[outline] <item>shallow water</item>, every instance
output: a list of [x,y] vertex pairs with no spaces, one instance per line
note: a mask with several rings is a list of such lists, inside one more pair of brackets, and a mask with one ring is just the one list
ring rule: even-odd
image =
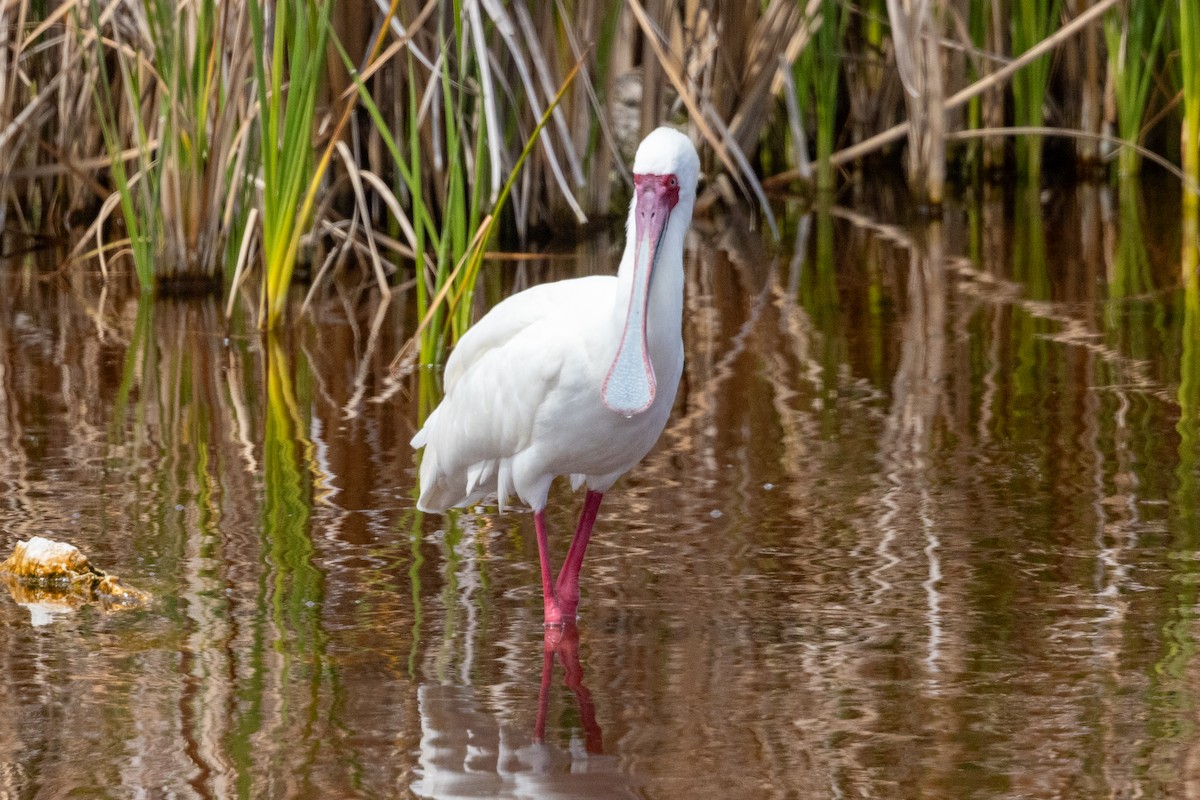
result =
[[[736,217],[700,222],[688,248],[687,366],[675,414],[657,449],[606,497],[585,566],[580,625],[558,642],[544,637],[532,517],[523,512],[422,516],[413,510],[414,458],[408,446],[432,372],[387,382],[388,366],[413,321],[403,295],[382,309],[373,292],[342,290],[281,340],[265,340],[210,301],[156,302],[101,293],[97,276],[58,274],[43,254],[0,263],[0,552],[35,533],[71,542],[156,600],[143,611],[36,609],[0,599],[0,796],[693,798],[1180,797],[1200,790],[1197,447],[1198,323],[1179,286],[1176,188],[1149,184],[1140,200],[1092,187],[954,200],[939,223],[911,219],[902,201],[874,187],[813,215],[789,209],[781,249]],[[495,297],[531,282],[611,269],[616,249],[601,241],[566,259],[495,266],[480,296]],[[560,557],[582,498],[557,486],[548,519]]]

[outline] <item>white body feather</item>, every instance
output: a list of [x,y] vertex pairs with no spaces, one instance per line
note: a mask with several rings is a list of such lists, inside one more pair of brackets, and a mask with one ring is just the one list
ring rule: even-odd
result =
[[[651,279],[646,308],[646,344],[656,386],[653,400],[646,410],[628,417],[612,410],[602,401],[602,386],[617,353],[633,287],[633,247],[627,244],[618,275],[580,278],[532,287],[499,303],[464,335],[445,366],[445,397],[413,439],[412,446],[425,449],[420,471],[421,494],[417,506],[426,512],[473,504],[495,494],[502,508],[512,493],[536,510],[543,510],[553,478],[569,474],[575,489],[585,484],[600,493],[647,454],[666,425],[682,372],[683,243],[691,217],[698,163],[689,142],[683,156],[690,180],[664,230]],[[678,164],[647,164],[641,148],[634,171],[679,171]],[[660,138],[677,147],[682,135],[669,131]],[[631,204],[627,237],[632,241],[635,204]]]

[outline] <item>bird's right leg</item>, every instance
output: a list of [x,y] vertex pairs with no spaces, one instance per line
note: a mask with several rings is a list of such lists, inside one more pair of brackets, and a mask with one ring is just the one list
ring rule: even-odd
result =
[[579,580],[583,561],[603,495],[600,491],[588,490],[577,528],[555,585],[555,596],[564,615],[570,620],[575,620],[580,595]]
[[544,606],[544,624],[548,626],[557,626],[564,624],[564,616],[557,597],[551,573],[551,566],[549,554],[548,538],[545,523],[544,510],[539,510],[534,513],[535,528],[539,554]]

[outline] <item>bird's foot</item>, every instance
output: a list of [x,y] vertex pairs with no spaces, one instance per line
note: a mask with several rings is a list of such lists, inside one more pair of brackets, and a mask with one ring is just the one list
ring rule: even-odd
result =
[[575,623],[579,598],[571,599],[558,596],[544,598],[544,627],[561,627]]
[[552,591],[548,597],[544,597],[545,613],[545,625],[550,626],[558,626],[576,621],[580,595],[577,578],[563,577],[561,574]]

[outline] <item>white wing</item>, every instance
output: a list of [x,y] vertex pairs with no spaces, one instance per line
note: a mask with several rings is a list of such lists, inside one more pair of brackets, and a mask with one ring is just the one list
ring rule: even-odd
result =
[[513,489],[512,458],[531,446],[538,415],[566,367],[586,356],[590,331],[603,323],[612,306],[616,280],[610,276],[596,276],[535,286],[502,301],[464,335],[448,361],[445,373],[445,397],[412,440],[413,448],[425,447],[420,473],[422,492],[417,506],[429,512],[475,503],[494,492],[502,505]]

